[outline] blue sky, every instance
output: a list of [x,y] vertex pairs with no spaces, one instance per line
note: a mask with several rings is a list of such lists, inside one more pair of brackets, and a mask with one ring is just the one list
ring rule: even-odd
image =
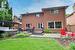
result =
[[8,1],[10,5],[10,8],[11,6],[13,10],[13,14],[19,16],[21,14],[23,14],[27,12],[36,12],[41,11],[42,8],[54,7],[59,6],[69,5],[69,6],[66,11],[66,13],[72,13],[73,9],[72,10],[72,6],[75,1],[75,0],[8,0]]

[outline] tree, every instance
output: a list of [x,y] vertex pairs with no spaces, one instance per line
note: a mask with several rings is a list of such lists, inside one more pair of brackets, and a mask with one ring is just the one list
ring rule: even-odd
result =
[[3,19],[2,15],[3,11],[0,11],[0,20],[4,20]]
[[[1,20],[8,21],[12,21],[12,8],[10,8],[7,0],[0,0],[0,4],[2,1],[4,4],[2,5],[5,5],[1,8],[2,10],[0,12],[0,22]],[[5,3],[6,2],[6,5]]]
[[13,16],[12,12],[12,8],[11,7],[8,11],[9,17],[11,21],[12,19],[12,14]]
[[[12,21],[12,8],[9,7],[9,4],[7,0],[0,0],[1,7],[0,8],[1,9],[0,12],[0,21]],[[6,24],[8,25],[4,25],[7,26],[11,26],[11,24]]]
[[7,0],[6,0],[5,9],[9,9],[9,4]]

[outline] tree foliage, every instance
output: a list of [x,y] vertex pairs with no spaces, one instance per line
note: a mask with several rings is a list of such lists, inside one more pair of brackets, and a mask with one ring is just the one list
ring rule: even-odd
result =
[[[3,21],[1,20],[6,21],[12,21],[12,8],[10,8],[7,0],[0,0],[0,4],[2,2],[4,2],[4,7],[1,7],[0,10],[0,21]],[[6,5],[5,3],[6,1]]]
[[[12,8],[9,7],[9,4],[7,0],[0,0],[0,21],[12,21]],[[5,26],[9,27],[13,25],[11,24],[4,24],[3,26],[7,27]]]

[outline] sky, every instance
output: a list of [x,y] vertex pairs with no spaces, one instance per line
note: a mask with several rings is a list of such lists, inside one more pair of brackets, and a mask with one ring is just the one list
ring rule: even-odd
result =
[[13,15],[20,16],[20,14],[23,14],[29,12],[37,12],[41,11],[42,8],[47,8],[61,6],[70,6],[66,9],[66,13],[69,14],[73,12],[73,8],[72,7],[75,2],[75,0],[8,0],[10,7],[12,7],[13,11]]

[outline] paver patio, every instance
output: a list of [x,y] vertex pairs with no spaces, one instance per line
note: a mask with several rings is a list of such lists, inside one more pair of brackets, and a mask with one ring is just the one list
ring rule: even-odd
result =
[[29,37],[45,37],[56,38],[60,38],[60,34],[44,34],[42,35],[32,35]]

